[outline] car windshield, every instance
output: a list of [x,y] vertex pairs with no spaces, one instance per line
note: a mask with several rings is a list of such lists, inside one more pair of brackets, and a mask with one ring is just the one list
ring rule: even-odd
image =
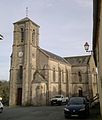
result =
[[82,98],[78,97],[74,97],[70,98],[70,99],[68,103],[69,104],[73,104],[74,105],[79,104],[83,104],[84,102]]
[[61,96],[59,94],[58,96],[54,96],[53,98],[61,98]]

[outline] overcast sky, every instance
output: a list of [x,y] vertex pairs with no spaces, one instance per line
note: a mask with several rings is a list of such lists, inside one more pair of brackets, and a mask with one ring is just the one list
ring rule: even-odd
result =
[[29,18],[40,26],[40,47],[56,54],[63,57],[70,56],[75,56],[86,55],[85,51],[83,46],[86,41],[90,44],[91,50],[92,46],[92,21],[93,17],[92,6],[92,0],[0,0],[0,32],[4,37],[3,41],[0,41],[0,79],[7,80],[9,79],[10,60],[10,56],[12,51],[13,35],[13,23],[21,19],[26,17],[26,7],[28,7],[28,16]]

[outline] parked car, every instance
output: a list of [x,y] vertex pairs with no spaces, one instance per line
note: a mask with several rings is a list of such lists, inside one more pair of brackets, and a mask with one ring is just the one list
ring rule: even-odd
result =
[[70,117],[74,117],[76,116],[79,117],[77,116],[82,117],[87,117],[89,114],[89,104],[88,100],[84,97],[71,97],[66,105],[64,109],[64,114],[65,118]]
[[0,102],[0,113],[4,112],[3,111],[3,105],[1,101]]
[[68,98],[69,97],[65,97],[62,95],[57,95],[53,97],[50,99],[50,100],[51,105],[58,104],[56,105],[60,105],[67,102]]

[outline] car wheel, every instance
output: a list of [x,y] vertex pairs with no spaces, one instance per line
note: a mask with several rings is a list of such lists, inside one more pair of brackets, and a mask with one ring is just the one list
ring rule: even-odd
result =
[[69,117],[65,115],[63,116],[67,119]]
[[62,102],[59,102],[58,105],[62,105]]
[[53,103],[51,101],[51,106],[53,106]]
[[66,100],[65,104],[69,103],[68,102],[68,100]]
[[90,113],[89,112],[88,110],[86,113],[86,119],[88,117]]
[[65,115],[64,114],[65,119],[71,118],[71,116]]
[[3,108],[0,108],[0,113],[4,112],[3,111]]

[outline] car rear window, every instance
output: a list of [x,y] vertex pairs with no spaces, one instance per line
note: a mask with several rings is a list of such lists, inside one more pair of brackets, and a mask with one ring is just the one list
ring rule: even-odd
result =
[[81,98],[77,97],[72,97],[74,98],[70,98],[68,104],[83,104],[84,102],[85,101]]

